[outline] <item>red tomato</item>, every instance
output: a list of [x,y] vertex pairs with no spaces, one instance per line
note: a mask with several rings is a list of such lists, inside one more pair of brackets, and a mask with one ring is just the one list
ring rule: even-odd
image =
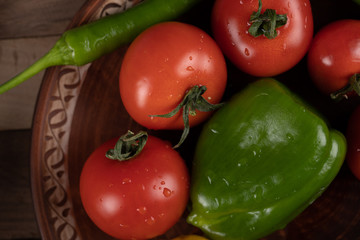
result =
[[313,33],[313,20],[311,6],[309,0],[272,0],[262,1],[262,13],[267,9],[275,9],[277,14],[286,14],[288,19],[286,25],[277,28],[277,38],[269,39],[264,36],[255,37],[249,34],[250,18],[253,12],[257,12],[259,5],[258,0],[216,0],[213,8],[212,17],[212,28],[215,39],[226,56],[242,71],[251,75],[263,77],[268,76],[274,76],[284,72],[295,66],[305,55],[311,42]]
[[[195,86],[207,86],[207,91],[202,95],[206,100],[213,104],[220,102],[226,86],[227,74],[225,59],[215,41],[204,31],[194,26],[177,22],[166,22],[152,26],[139,35],[132,43],[125,54],[119,76],[120,94],[125,107],[132,118],[140,124],[150,129],[182,129],[184,124],[181,112],[170,118],[154,117],[148,116],[167,114],[177,107],[189,90]],[[209,116],[210,112],[201,112],[197,111],[196,116],[190,116],[190,127],[203,121]]]
[[328,94],[332,93],[344,87],[349,81],[350,77],[356,73],[360,73],[360,20],[353,20],[347,19],[345,20],[340,20],[329,24],[320,30],[315,36],[308,54],[308,67],[310,75],[316,85],[323,93]]
[[148,239],[163,234],[177,222],[184,212],[188,200],[189,182],[188,170],[182,158],[169,144],[155,137],[149,136],[145,146],[139,155],[132,159],[123,161],[112,160],[105,157],[105,153],[115,145],[117,139],[110,140],[95,150],[85,163],[80,178],[80,194],[83,205],[88,215],[99,228],[111,236],[122,239]]
[[348,124],[348,128],[346,137],[348,146],[347,153],[347,163],[350,169],[355,176],[360,180],[360,124],[359,126],[360,118],[360,106],[355,109],[355,110],[349,120]]

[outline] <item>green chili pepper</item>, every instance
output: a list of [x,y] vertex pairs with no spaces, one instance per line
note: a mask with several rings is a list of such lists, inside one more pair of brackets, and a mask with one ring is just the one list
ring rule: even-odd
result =
[[62,65],[75,65],[80,66],[89,63],[121,46],[129,43],[140,33],[151,25],[164,21],[175,19],[202,0],[147,0],[124,12],[109,16],[103,18],[91,23],[66,31],[50,51],[27,69],[21,73],[0,86],[0,94],[5,92],[16,86],[41,71],[51,66]]
[[188,222],[200,228],[212,239],[258,239],[284,227],[316,199],[326,188],[336,176],[344,161],[346,150],[346,142],[344,136],[336,130],[330,130],[323,119],[314,111],[280,83],[272,79],[263,79],[251,84],[232,99],[212,117],[204,127],[199,139],[193,164],[193,171],[191,191],[192,210],[188,217]]

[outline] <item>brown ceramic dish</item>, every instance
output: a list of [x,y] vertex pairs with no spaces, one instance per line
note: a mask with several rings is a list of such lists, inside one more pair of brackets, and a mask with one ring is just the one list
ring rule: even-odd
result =
[[[87,157],[99,145],[110,138],[124,134],[129,129],[135,131],[141,128],[127,114],[121,102],[118,90],[118,73],[126,46],[83,67],[64,66],[54,67],[47,70],[43,80],[34,117],[31,159],[31,176],[33,196],[38,223],[43,239],[56,240],[80,239],[85,240],[113,239],[99,230],[86,215],[80,201],[78,184],[81,168]],[[360,181],[355,180],[345,164],[340,173],[324,194],[284,229],[273,234],[265,239],[360,239]],[[318,92],[312,84],[306,72],[306,60],[302,60],[294,69],[275,77],[311,104],[329,120],[330,125],[344,132],[349,114],[360,103],[358,99],[335,103]],[[349,0],[345,1],[313,0],[312,4],[315,24],[315,31],[328,22],[342,18],[359,18],[359,8]],[[69,28],[75,27],[103,16],[124,10],[140,0],[89,0],[75,16]],[[209,24],[211,7],[214,1],[207,0],[178,20],[193,23],[211,34]],[[229,87],[226,93],[225,100],[254,78],[241,73],[229,63]],[[201,232],[185,223],[185,216],[179,223],[158,239],[170,239],[178,235]],[[201,128],[199,126],[191,130],[191,139],[179,151],[190,163],[196,137]],[[163,131],[153,133],[172,141],[169,132]]]

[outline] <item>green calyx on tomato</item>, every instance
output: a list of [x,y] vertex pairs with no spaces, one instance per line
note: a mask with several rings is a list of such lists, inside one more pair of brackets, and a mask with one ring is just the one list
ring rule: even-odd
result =
[[132,131],[128,131],[125,135],[121,136],[115,145],[113,149],[108,150],[106,154],[106,157],[113,160],[117,160],[122,161],[131,159],[137,156],[142,150],[146,143],[148,136],[147,132],[141,131],[135,135]]
[[269,39],[274,39],[277,35],[276,27],[277,28],[284,26],[287,22],[287,18],[286,14],[276,14],[276,10],[272,9],[266,9],[264,13],[261,14],[262,6],[262,2],[263,1],[259,0],[259,7],[257,12],[253,12],[253,13],[250,18],[250,21],[251,25],[249,29],[249,32],[252,36],[257,37],[263,35]]
[[181,102],[175,109],[170,112],[166,114],[160,115],[150,115],[150,117],[159,117],[170,118],[176,115],[182,108],[182,115],[184,123],[184,127],[180,141],[173,148],[178,148],[185,140],[189,133],[190,128],[189,119],[189,115],[196,116],[196,110],[203,112],[209,112],[217,109],[224,105],[223,103],[215,104],[210,103],[202,96],[205,92],[207,90],[206,86],[200,86],[196,85],[190,89]]
[[360,73],[355,73],[357,74],[352,75],[350,79],[349,78],[349,83],[344,87],[335,92],[330,94],[330,97],[335,100],[340,100],[344,98],[348,98],[348,94],[353,91],[360,96]]
[[[225,91],[227,80],[227,71],[226,62],[221,50],[215,41],[210,35],[198,27],[184,23],[172,21],[157,24],[145,30],[133,41],[127,50],[121,65],[119,76],[119,87],[122,103],[132,119],[145,128],[153,130],[184,130],[184,124],[183,114],[190,127],[198,125],[210,117],[213,112],[201,112],[204,104],[198,104],[205,100],[212,104],[219,104]],[[173,117],[153,117],[157,115],[166,115],[176,109],[180,110]],[[192,115],[197,107],[196,116]],[[187,128],[183,135],[187,135]],[[199,86],[192,90],[193,86]],[[186,111],[190,114],[182,113]],[[177,106],[182,102],[181,106]]]

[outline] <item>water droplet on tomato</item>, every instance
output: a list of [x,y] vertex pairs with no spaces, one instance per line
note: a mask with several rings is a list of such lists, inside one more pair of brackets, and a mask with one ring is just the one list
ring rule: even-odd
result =
[[147,209],[144,205],[143,207],[138,208],[135,210],[141,214],[141,215],[145,215],[147,213]]
[[193,57],[191,56],[189,56],[189,60],[193,60]]
[[191,66],[189,66],[185,69],[188,71],[194,71],[194,68]]
[[122,228],[128,228],[130,226],[125,224],[120,223],[119,226]]
[[172,193],[172,191],[170,189],[166,188],[164,188],[163,193],[164,196],[166,197],[170,197]]
[[155,219],[152,215],[150,218],[145,219],[145,222],[150,225],[153,225],[155,223]]
[[287,48],[287,44],[285,42],[283,45],[283,50],[285,51]]
[[161,185],[165,185],[165,181],[161,181]]
[[205,38],[203,34],[201,34],[200,37],[200,43],[203,43],[204,42],[204,38]]
[[245,48],[244,52],[246,56],[250,56],[250,52],[248,48]]
[[122,180],[122,184],[125,184],[130,183],[133,181],[129,178],[125,178]]

